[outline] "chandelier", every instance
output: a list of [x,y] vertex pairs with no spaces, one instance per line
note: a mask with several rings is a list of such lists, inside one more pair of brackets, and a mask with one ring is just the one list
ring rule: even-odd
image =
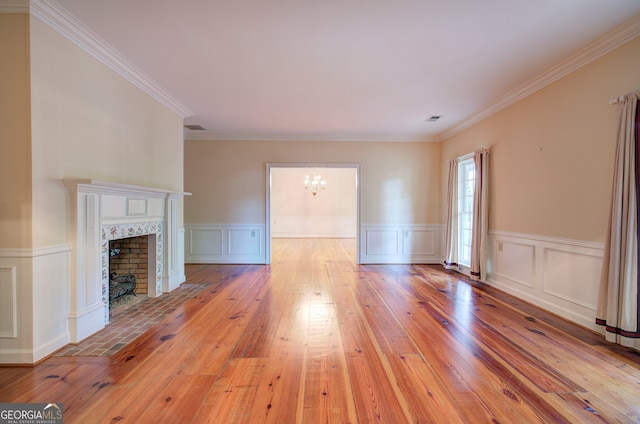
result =
[[313,178],[314,179],[310,179],[309,175],[306,175],[304,183],[306,189],[310,189],[311,195],[316,196],[319,190],[326,189],[326,181],[322,179],[320,175],[316,175],[314,171]]

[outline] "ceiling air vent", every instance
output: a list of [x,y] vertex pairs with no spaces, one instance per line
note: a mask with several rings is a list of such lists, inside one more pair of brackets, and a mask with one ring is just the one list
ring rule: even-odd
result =
[[193,125],[184,125],[184,127],[190,130],[204,131],[206,129],[200,125],[196,124]]
[[433,115],[431,116],[424,121],[426,122],[435,122],[442,118],[442,115]]

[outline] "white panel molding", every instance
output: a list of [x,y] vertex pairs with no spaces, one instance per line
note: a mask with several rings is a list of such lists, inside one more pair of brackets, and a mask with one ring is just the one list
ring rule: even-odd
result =
[[182,118],[192,116],[193,112],[160,86],[103,39],[53,0],[31,0],[30,5],[30,14],[37,18],[90,55],[111,69],[138,88],[156,100]]
[[148,205],[148,199],[140,199],[129,197],[127,197],[127,216],[146,216],[148,212],[147,203]]
[[[506,238],[496,241],[493,245],[493,257],[496,263],[494,269],[496,270],[495,276],[502,279],[517,283],[530,288],[534,288],[535,282],[535,243],[529,243],[515,242]],[[515,251],[515,254],[503,259],[501,253],[505,251],[506,245],[506,252]]]
[[346,216],[338,217],[321,217],[311,216],[307,217],[283,216],[271,216],[271,236],[274,238],[355,238],[356,234],[357,218]]
[[180,281],[178,285],[186,281],[185,266],[184,267],[185,259],[185,229],[181,227],[178,231],[177,239],[178,247],[177,258],[178,262],[176,275],[172,278],[175,280],[176,279]]
[[444,226],[440,225],[419,224],[411,225],[378,225],[364,224],[361,229],[361,245],[364,249],[361,253],[361,264],[393,263],[436,264],[442,262]]
[[[597,307],[597,300],[599,279],[602,266],[603,254],[589,254],[577,251],[574,249],[570,251],[544,247],[544,267],[545,271],[543,292],[548,294],[589,309],[595,311]],[[591,281],[595,283],[587,287],[581,286],[568,287],[562,284],[557,284],[558,273],[561,277],[570,274],[572,277],[572,281],[590,281],[594,276],[599,277]],[[552,255],[564,259],[559,268],[551,259]],[[587,299],[580,299],[585,296],[591,297]]]
[[69,298],[69,261],[72,244],[61,244],[34,248],[8,248],[0,249],[0,363],[9,364],[34,363],[69,342],[67,318]]
[[69,274],[70,252],[61,252],[55,255],[50,254],[34,257],[32,264],[32,290],[33,296],[32,300],[33,308],[32,312],[33,324],[33,340],[34,360],[38,361],[54,351],[61,348],[70,341],[68,321],[69,301]]
[[218,224],[212,223],[210,224],[185,224],[185,263],[246,264],[266,264],[265,248],[265,224]]
[[[10,323],[3,322],[0,326],[4,335],[0,339],[0,364],[17,364],[32,363],[36,361],[33,350],[34,327],[32,293],[33,249],[18,249],[1,249],[0,254],[0,269],[6,270],[4,275],[0,275],[1,284],[0,293],[0,306],[3,310],[3,320],[5,316],[5,307],[15,308],[9,315],[13,317]],[[5,291],[12,291],[11,295]],[[6,293],[10,298],[5,298]],[[7,275],[7,269],[11,270]],[[15,278],[15,287],[13,282]]]
[[186,230],[187,244],[188,248],[185,252],[186,257],[201,256],[211,256],[222,255],[224,251],[224,228],[217,228],[213,225],[201,225],[185,225]]
[[16,266],[0,267],[0,338],[18,338],[17,324],[18,320],[17,314],[18,308],[17,297],[17,277]]
[[181,196],[168,196],[166,200],[165,227],[167,230],[165,236],[165,242],[164,260],[163,269],[165,270],[162,282],[162,289],[164,293],[170,292],[178,287],[181,283],[185,281],[183,261],[184,255],[184,246],[183,229],[178,229],[179,201]]
[[397,229],[379,228],[374,229],[369,228],[364,231],[365,239],[365,254],[371,256],[400,256],[400,233],[402,232]]
[[402,255],[422,255],[433,256],[437,254],[438,250],[437,237],[437,233],[430,229],[415,229],[411,230],[403,229],[402,248]]
[[604,243],[599,243],[500,231],[489,231],[488,269],[487,283],[504,291],[552,312],[582,326],[595,330],[595,317],[600,276],[604,251]]

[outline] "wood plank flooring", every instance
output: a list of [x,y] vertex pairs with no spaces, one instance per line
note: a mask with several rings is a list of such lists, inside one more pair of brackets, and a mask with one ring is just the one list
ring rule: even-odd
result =
[[355,265],[355,241],[320,239],[284,240],[273,240],[273,265],[187,265],[187,283],[211,285],[111,358],[53,356],[35,367],[0,367],[0,402],[58,402],[63,404],[66,423],[433,423],[640,423],[640,353],[606,343],[601,337],[489,287],[468,281],[437,266],[401,265]]

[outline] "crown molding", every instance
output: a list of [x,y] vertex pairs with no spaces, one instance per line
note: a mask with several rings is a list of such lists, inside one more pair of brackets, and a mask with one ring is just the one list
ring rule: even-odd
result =
[[192,111],[182,104],[175,98],[146,75],[108,43],[54,1],[50,0],[30,0],[29,5],[29,10],[32,16],[37,18],[124,78],[138,88],[184,119],[193,115]]
[[340,142],[440,142],[441,138],[435,138],[423,135],[382,134],[320,134],[298,133],[264,133],[242,134],[217,134],[215,133],[187,131],[185,140],[218,141],[264,141],[268,142],[281,141]]
[[0,4],[0,13],[6,14],[17,13],[29,13],[29,0],[3,0]]
[[442,133],[440,139],[445,140],[481,121],[536,92],[569,74],[594,61],[640,36],[640,14],[598,39],[557,65],[551,68],[519,88],[502,98],[479,113],[474,115],[461,123]]

